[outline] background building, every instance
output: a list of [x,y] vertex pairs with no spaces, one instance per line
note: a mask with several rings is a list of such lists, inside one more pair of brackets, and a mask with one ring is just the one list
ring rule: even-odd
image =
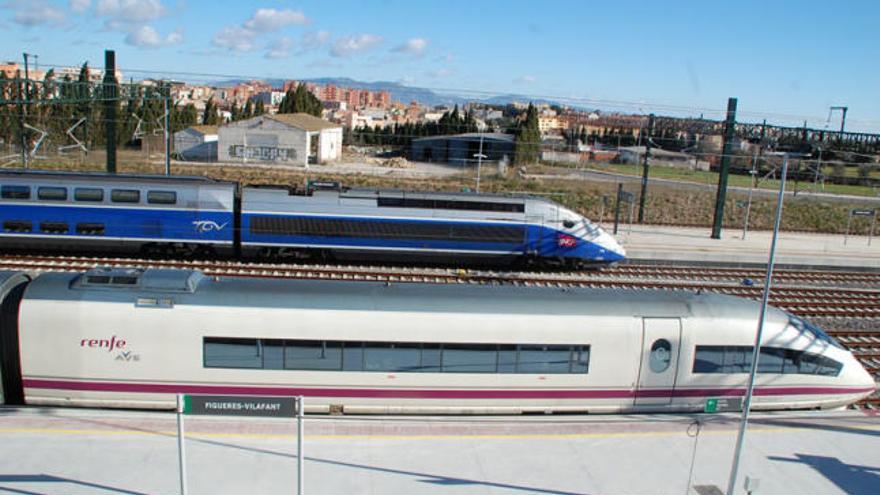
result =
[[486,156],[483,161],[499,161],[505,158],[510,161],[513,157],[515,147],[513,135],[498,133],[467,133],[463,134],[429,137],[412,140],[410,159],[417,161],[454,163],[463,165],[477,162],[476,156],[480,151],[480,141],[482,137],[482,154]]
[[219,128],[219,160],[226,162],[273,162],[284,164],[306,166],[310,163],[323,163],[341,158],[342,146],[342,127],[305,113],[264,115],[227,124]]
[[173,140],[173,149],[179,160],[188,161],[216,161],[218,152],[218,126],[198,125],[174,133]]

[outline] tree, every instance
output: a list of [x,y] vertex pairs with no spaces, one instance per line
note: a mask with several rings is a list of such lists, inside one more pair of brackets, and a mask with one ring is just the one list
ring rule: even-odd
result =
[[253,105],[251,100],[249,98],[244,108],[242,112],[241,111],[240,119],[247,119],[252,117],[254,113]]
[[289,88],[279,107],[278,114],[293,113],[306,113],[320,118],[322,116],[323,106],[322,102],[310,92],[304,84],[300,83],[295,90]]
[[202,118],[202,124],[207,125],[218,125],[218,120],[217,108],[213,101],[213,98],[209,98],[208,102],[206,103]]
[[254,116],[257,116],[264,115],[266,112],[264,103],[262,99],[259,99],[255,107]]
[[233,122],[240,120],[242,118],[237,103],[233,103],[230,112],[231,115],[230,120]]
[[515,159],[516,163],[521,165],[531,163],[535,163],[540,158],[541,138],[538,121],[537,110],[530,101],[526,115],[526,119],[519,127],[516,138]]

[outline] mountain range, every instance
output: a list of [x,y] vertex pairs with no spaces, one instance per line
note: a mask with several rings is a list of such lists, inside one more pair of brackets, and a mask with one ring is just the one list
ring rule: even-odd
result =
[[[498,95],[484,98],[468,97],[445,92],[441,93],[430,89],[408,86],[397,82],[385,81],[367,82],[341,77],[324,77],[320,78],[304,79],[303,81],[322,85],[333,84],[337,86],[378,91],[384,90],[390,92],[392,101],[398,101],[406,104],[412,101],[416,101],[422,105],[431,106],[452,105],[457,104],[462,105],[469,102],[478,102],[495,105],[504,105],[515,102],[525,103],[530,101],[536,104],[558,105],[558,102],[542,99],[537,99],[522,95],[512,94]],[[226,80],[215,84],[219,86],[232,86],[247,81],[243,80]],[[283,87],[284,79],[269,79],[264,81],[274,87]]]

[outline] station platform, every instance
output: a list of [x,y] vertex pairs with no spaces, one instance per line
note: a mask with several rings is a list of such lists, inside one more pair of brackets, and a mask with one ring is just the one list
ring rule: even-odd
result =
[[[621,224],[615,237],[626,249],[628,259],[634,262],[656,262],[674,264],[717,264],[749,266],[766,266],[768,259],[772,235],[772,231],[749,231],[743,240],[743,230],[724,229],[720,239],[711,239],[711,228],[677,227]],[[792,267],[811,268],[836,267],[849,270],[880,270],[880,238],[875,237],[834,235],[791,232],[780,232],[776,252],[776,266],[780,268]],[[610,234],[614,227],[602,225]]]
[[[697,415],[477,417],[473,418],[306,416],[304,440],[304,493],[309,495],[340,494],[408,494],[657,495],[661,494],[714,495],[725,491],[732,460],[739,414]],[[175,417],[172,413],[0,407],[0,494],[180,494]],[[748,476],[760,480],[756,494],[875,495],[880,484],[880,417],[857,411],[837,412],[753,413],[741,461],[740,480]],[[296,425],[285,419],[186,417],[186,455],[187,485],[189,494],[296,494]],[[736,493],[745,494],[740,481]]]

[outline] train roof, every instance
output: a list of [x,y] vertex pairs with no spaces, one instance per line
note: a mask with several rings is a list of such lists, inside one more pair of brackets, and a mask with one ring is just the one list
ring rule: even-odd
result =
[[[312,194],[327,196],[337,196],[341,198],[364,199],[393,198],[400,198],[467,201],[473,201],[503,203],[514,203],[523,204],[527,201],[534,201],[557,204],[553,201],[544,197],[526,194],[494,194],[470,192],[447,192],[417,191],[397,189],[351,188],[343,188],[342,190],[332,189],[317,189]],[[273,191],[284,192],[290,195],[305,195],[304,191],[291,187],[267,184],[248,185],[246,189],[256,189],[264,191]]]
[[668,317],[702,316],[753,319],[758,317],[758,305],[753,301],[718,294],[673,290],[643,289],[538,288],[530,287],[386,283],[207,277],[195,270],[167,270],[95,269],[84,274],[49,273],[38,276],[28,289],[27,298],[34,299],[132,303],[133,299],[158,300],[168,298],[178,305],[356,311],[387,311],[529,315]]
[[141,174],[114,174],[103,172],[72,172],[49,170],[0,170],[0,180],[11,177],[26,179],[42,179],[87,180],[98,180],[116,182],[128,182],[135,181],[155,183],[181,182],[186,183],[200,183],[214,185],[234,185],[234,182],[220,181],[209,177],[189,176]]

